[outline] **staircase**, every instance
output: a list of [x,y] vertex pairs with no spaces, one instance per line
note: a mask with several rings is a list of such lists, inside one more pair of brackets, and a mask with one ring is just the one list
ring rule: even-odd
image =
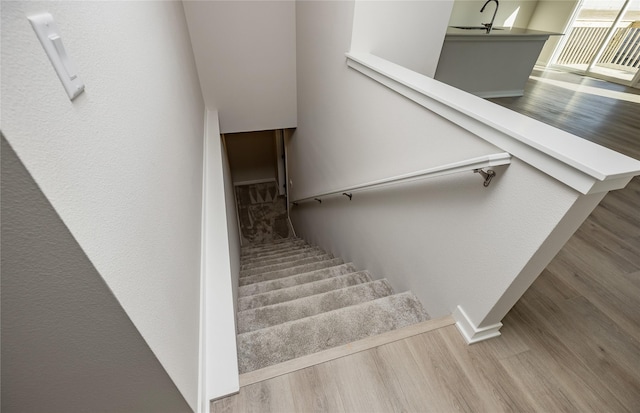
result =
[[427,320],[428,316],[419,300],[410,292],[395,294],[386,279],[374,281],[368,271],[358,271],[353,264],[334,257],[300,239],[289,238],[258,245],[242,247],[237,320],[240,374],[260,369],[286,361]]

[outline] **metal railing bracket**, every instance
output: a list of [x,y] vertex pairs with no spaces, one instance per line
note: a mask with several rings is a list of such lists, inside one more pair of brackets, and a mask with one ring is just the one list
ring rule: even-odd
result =
[[483,182],[484,187],[488,187],[489,186],[491,181],[496,175],[495,171],[494,171],[490,169],[485,172],[482,168],[478,168],[480,169],[474,169],[473,171],[474,173],[478,173],[483,176],[484,180],[484,184]]

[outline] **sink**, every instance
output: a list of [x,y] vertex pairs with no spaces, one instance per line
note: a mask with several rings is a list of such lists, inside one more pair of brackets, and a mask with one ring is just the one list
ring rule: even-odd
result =
[[[459,29],[470,30],[486,30],[488,29],[484,26],[450,26],[450,27]],[[494,27],[493,26],[492,30],[503,30],[502,28]]]

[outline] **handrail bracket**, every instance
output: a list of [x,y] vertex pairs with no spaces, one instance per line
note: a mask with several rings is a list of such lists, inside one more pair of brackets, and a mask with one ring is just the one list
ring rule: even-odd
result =
[[399,183],[405,181],[412,181],[425,178],[441,176],[456,173],[463,172],[467,173],[471,171],[481,174],[484,178],[484,186],[488,187],[492,179],[496,174],[493,170],[489,169],[485,171],[485,168],[490,168],[510,164],[511,155],[503,152],[477,157],[439,166],[369,182],[351,186],[337,190],[330,191],[294,200],[292,204],[315,201],[321,204],[325,197],[336,196],[343,196],[352,200],[356,192]]
[[495,171],[490,169],[485,172],[482,168],[478,168],[480,169],[474,169],[473,171],[474,173],[478,173],[483,176],[484,180],[484,184],[483,182],[484,187],[488,187],[490,185],[491,181],[496,175]]

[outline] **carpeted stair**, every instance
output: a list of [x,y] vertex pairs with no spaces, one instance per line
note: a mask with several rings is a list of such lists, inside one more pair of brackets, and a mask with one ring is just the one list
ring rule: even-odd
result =
[[374,281],[368,271],[358,271],[353,264],[344,262],[299,239],[287,238],[265,244],[242,247],[237,323],[240,373],[245,373],[399,328],[428,320],[428,315],[417,298],[410,292],[395,294],[386,279]]

